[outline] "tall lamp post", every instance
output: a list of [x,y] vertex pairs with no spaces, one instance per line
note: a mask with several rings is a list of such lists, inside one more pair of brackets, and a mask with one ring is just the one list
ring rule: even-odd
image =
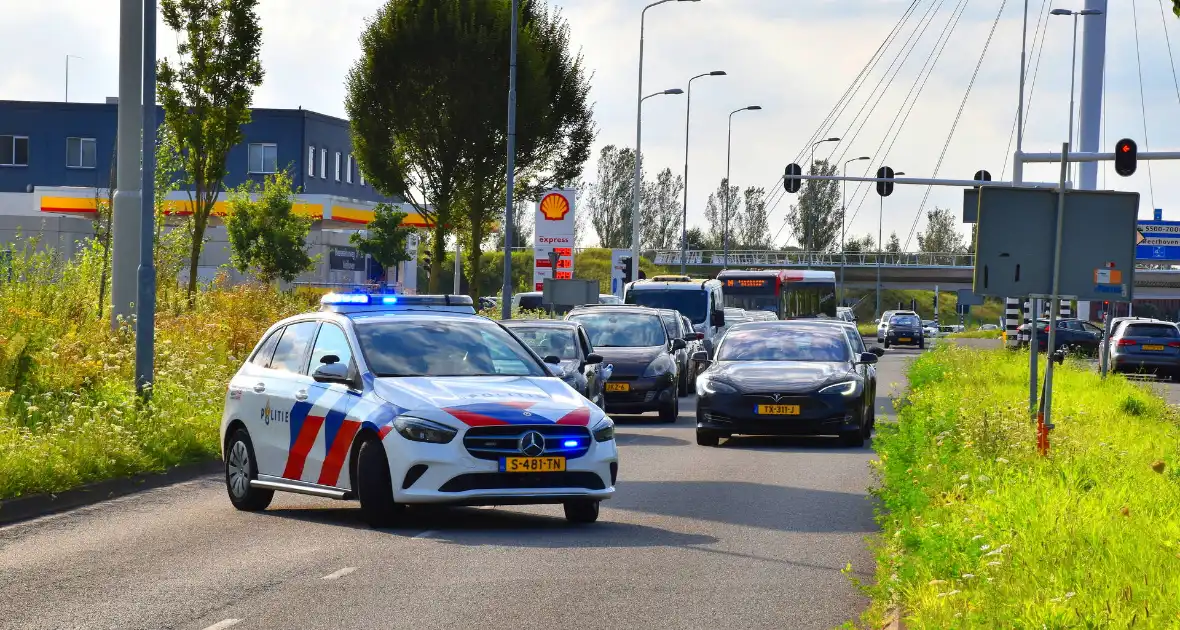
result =
[[[883,237],[883,207],[884,197],[881,195],[879,210],[879,227],[876,284],[876,317],[881,317],[881,260],[884,248]],[[894,172],[894,178],[899,177],[906,174],[903,172]]]
[[763,108],[758,105],[751,105],[730,112],[729,116],[727,146],[727,164],[724,195],[725,195],[723,225],[723,268],[728,269],[729,233],[729,225],[731,201],[730,184],[730,171],[732,140],[732,122],[733,116],[737,113],[745,111],[757,111]]
[[691,90],[692,82],[699,78],[711,76],[726,76],[726,71],[719,70],[697,75],[689,79],[687,93],[686,118],[685,147],[684,182],[684,201],[682,213],[682,235],[681,258],[681,274],[686,276],[687,226],[688,178],[689,146],[689,139],[691,108]]
[[1056,16],[1073,16],[1073,37],[1071,71],[1071,86],[1070,90],[1068,142],[1069,150],[1073,151],[1075,97],[1077,51],[1078,17],[1085,16],[1102,15],[1102,10],[1092,9],[1077,11],[1071,11],[1067,9],[1054,9],[1049,13]]
[[[506,212],[504,230],[504,254],[503,283],[501,299],[501,318],[507,320],[511,318],[512,288],[512,263],[514,203],[513,195],[514,183],[516,127],[516,100],[518,29],[517,23],[518,19],[519,0],[512,0],[511,17],[509,90],[508,95],[506,190]],[[459,265],[458,256],[456,256],[456,269]]]
[[[840,304],[843,305],[844,296],[844,274],[846,261],[845,258],[846,236],[846,218],[847,202],[846,195],[847,181],[843,181],[841,221],[842,222],[841,239],[841,247],[840,252],[841,256],[840,273]],[[853,162],[860,161],[870,160],[870,156],[862,156],[845,161],[843,167],[843,176],[847,178],[847,165]]]
[[69,102],[69,83],[70,63],[70,59],[77,59],[81,60],[85,58],[75,55],[67,54],[65,61],[65,102]]
[[[811,145],[811,151],[809,168],[808,170],[811,175],[816,175],[815,168],[815,150],[818,145],[829,142],[838,142],[842,139],[838,137],[831,137],[817,141]],[[805,226],[805,237],[810,238],[814,226]],[[804,243],[804,252],[809,252],[813,243]],[[808,186],[814,185],[809,181]]]
[[[637,281],[639,269],[640,238],[639,221],[641,189],[641,155],[642,103],[647,97],[643,96],[643,69],[645,16],[648,9],[674,0],[658,0],[645,6],[641,13],[641,27],[639,47],[639,61],[637,99],[636,141],[635,152],[635,168],[633,184],[632,217],[632,249],[631,254],[633,262],[631,282]],[[662,92],[658,94],[684,93],[682,90]],[[679,2],[696,2],[700,0],[675,0]]]

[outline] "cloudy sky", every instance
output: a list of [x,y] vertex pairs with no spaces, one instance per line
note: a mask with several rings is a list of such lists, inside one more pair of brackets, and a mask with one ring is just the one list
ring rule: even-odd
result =
[[[776,186],[786,164],[806,154],[804,147],[910,5],[916,1],[915,14],[840,117],[821,130],[845,141],[821,146],[816,157],[838,160],[877,155],[875,161],[851,163],[850,174],[885,163],[912,176],[937,176],[968,179],[979,168],[989,169],[996,180],[1011,177],[1010,140],[1015,115],[1023,2],[1019,0],[706,0],[690,3],[669,2],[647,12],[644,92],[684,86],[689,76],[722,69],[729,75],[694,81],[689,190],[689,223],[703,224],[703,203],[725,173],[727,113],[753,103],[765,109],[734,117],[732,175],[735,185],[775,187],[771,200],[781,198]],[[0,99],[62,100],[66,54],[83,58],[70,60],[71,100],[98,101],[117,92],[118,0],[2,0],[0,28]],[[306,109],[343,116],[343,77],[359,54],[358,33],[382,0],[261,0],[266,82],[256,96],[256,106]],[[1160,13],[1164,0],[1110,0],[1104,151],[1123,136],[1158,150],[1180,150],[1180,98],[1165,32],[1180,53],[1180,20]],[[593,76],[598,146],[634,144],[639,15],[647,0],[548,0],[562,9]],[[1030,56],[1030,82],[1035,71],[1025,149],[1053,151],[1066,139],[1068,120],[1071,19],[1056,16],[1049,21],[1041,55]],[[684,169],[684,96],[663,96],[646,101],[643,143],[647,170]],[[1141,218],[1160,206],[1166,217],[1180,221],[1180,164],[1156,162],[1150,177],[1145,162],[1133,178],[1118,178],[1107,165],[1098,186],[1142,192]],[[908,238],[926,194],[926,208],[961,206],[959,189],[900,186],[884,205],[884,230]],[[850,235],[877,231],[878,197],[849,186]],[[897,115],[958,7],[965,7],[908,117]],[[1039,21],[1052,8],[1082,9],[1083,0],[1030,0],[1030,47]],[[997,14],[1001,17],[956,131],[947,146],[948,135]],[[1055,165],[1027,168],[1026,181],[1057,181]],[[792,198],[788,196],[774,207],[770,222],[777,233]],[[1145,143],[1136,42],[1136,8],[1147,130]],[[161,26],[160,53],[173,52],[175,37]],[[899,57],[892,82],[885,71]],[[781,231],[778,243],[790,239],[789,229]],[[591,160],[585,171],[592,180],[595,164]]]

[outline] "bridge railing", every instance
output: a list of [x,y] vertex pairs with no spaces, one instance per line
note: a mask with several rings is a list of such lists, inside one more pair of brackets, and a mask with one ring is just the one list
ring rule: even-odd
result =
[[[974,267],[975,254],[959,253],[910,252],[893,253],[889,252],[799,252],[731,250],[728,255],[728,266],[735,267],[761,266],[766,267],[808,267],[872,266],[909,267]],[[685,255],[686,264],[696,266],[721,266],[726,264],[724,250],[689,250]],[[654,252],[653,263],[660,265],[681,265],[681,252],[677,250],[661,250]]]

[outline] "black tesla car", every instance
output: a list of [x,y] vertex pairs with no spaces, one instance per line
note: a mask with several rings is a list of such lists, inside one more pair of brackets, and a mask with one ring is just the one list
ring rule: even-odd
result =
[[613,365],[613,373],[605,388],[606,411],[613,413],[639,413],[658,410],[661,422],[675,422],[679,414],[677,385],[679,374],[674,353],[687,347],[685,339],[670,339],[658,310],[649,308],[629,305],[588,305],[575,308],[566,316],[567,320],[578,322],[585,328],[596,351],[605,362]]
[[576,322],[555,320],[509,320],[501,323],[545,360],[555,356],[562,371],[561,379],[600,408],[604,408],[603,357],[595,352],[583,327]]
[[873,395],[868,368],[877,362],[878,356],[872,352],[855,353],[845,333],[837,327],[823,327],[805,322],[778,321],[744,323],[729,330],[717,348],[713,362],[699,352],[694,358],[708,368],[697,378],[697,444],[716,447],[721,439],[736,435],[838,435],[847,446],[861,446],[870,433]]

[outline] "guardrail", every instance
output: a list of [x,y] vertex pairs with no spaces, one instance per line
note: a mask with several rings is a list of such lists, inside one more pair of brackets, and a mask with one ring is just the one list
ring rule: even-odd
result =
[[[906,267],[973,267],[975,263],[975,254],[957,253],[903,252],[899,253],[881,252],[798,252],[731,250],[728,255],[728,266],[805,267],[875,266]],[[686,264],[697,266],[721,266],[725,264],[725,253],[721,250],[689,250],[685,255]],[[681,252],[677,250],[654,251],[653,263],[661,265],[681,265]]]

